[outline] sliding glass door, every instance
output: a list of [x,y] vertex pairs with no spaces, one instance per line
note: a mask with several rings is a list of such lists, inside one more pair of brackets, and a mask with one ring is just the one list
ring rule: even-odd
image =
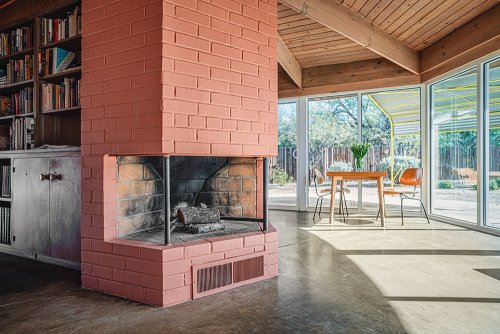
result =
[[477,222],[477,189],[478,181],[477,158],[477,68],[473,68],[435,84],[431,86],[432,136],[432,158],[433,162],[432,195],[432,213],[472,223]]

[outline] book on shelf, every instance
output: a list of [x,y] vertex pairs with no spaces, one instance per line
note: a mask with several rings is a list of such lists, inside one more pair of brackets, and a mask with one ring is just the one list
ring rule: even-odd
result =
[[41,43],[46,44],[58,41],[81,34],[81,14],[80,9],[78,6],[71,12],[67,12],[66,18],[41,18],[40,23],[41,27]]
[[11,30],[10,32],[0,33],[0,57],[7,56],[11,54],[25,50],[33,47],[33,25],[25,26],[15,29]]
[[[0,86],[3,86],[24,81],[33,79],[33,55],[26,55],[23,59],[11,60],[6,64],[5,74],[1,74],[5,72],[0,72]],[[5,79],[1,78],[5,75]]]
[[34,112],[33,111],[33,87],[27,87],[9,96],[0,96],[0,116],[16,115],[20,115]]
[[34,148],[34,118],[22,118],[20,119],[14,119],[11,126],[10,137],[10,146],[11,150],[28,150]]
[[70,67],[77,66],[80,64],[80,52],[75,53],[61,48],[54,47],[43,50],[39,53],[39,73],[43,76],[64,72],[66,70]]
[[0,209],[0,243],[9,244],[10,244],[10,237],[11,233],[10,222],[10,207],[6,206],[1,206]]
[[1,166],[0,164],[0,170],[1,176],[0,174],[1,188],[1,197],[10,197],[11,195],[11,182],[10,165],[6,164],[2,164]]
[[42,83],[42,100],[41,104],[42,112],[58,109],[62,109],[67,108],[76,107],[80,105],[79,97],[80,91],[80,80],[74,77],[70,78],[64,78],[64,81],[59,84]]
[[0,127],[0,150],[9,150],[10,148],[11,127],[12,126],[1,124]]
[[5,116],[11,115],[12,113],[12,97],[8,96],[0,96],[0,117]]

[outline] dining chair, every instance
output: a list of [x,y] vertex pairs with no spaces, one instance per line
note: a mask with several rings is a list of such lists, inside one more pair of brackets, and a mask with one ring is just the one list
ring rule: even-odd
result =
[[[423,170],[422,168],[406,168],[399,178],[399,183],[403,185],[409,186],[413,186],[413,190],[409,189],[398,189],[392,188],[384,189],[383,193],[384,197],[384,206],[385,204],[385,195],[394,196],[400,196],[401,208],[401,217],[402,225],[404,225],[403,201],[406,199],[419,201],[426,217],[428,223],[430,223],[425,207],[421,199],[417,198],[416,196],[419,192],[416,190],[417,186],[420,186],[422,182]],[[380,214],[380,209],[378,210],[376,221]]]
[[[319,217],[321,214],[323,198],[331,194],[331,188],[323,189],[319,189],[318,187],[325,183],[324,177],[319,168],[315,167],[313,170],[314,183],[316,195],[318,196],[313,217],[314,221],[318,207],[318,204],[320,204]],[[349,214],[345,197],[345,193],[350,193],[350,189],[346,187],[341,186],[336,188],[335,193],[340,193],[339,214],[342,214],[344,222],[345,220],[345,212],[349,218]],[[344,207],[346,209],[344,214]]]

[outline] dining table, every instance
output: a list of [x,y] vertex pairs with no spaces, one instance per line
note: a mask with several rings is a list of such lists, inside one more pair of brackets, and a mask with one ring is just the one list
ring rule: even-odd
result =
[[360,180],[358,181],[370,180],[377,181],[378,197],[381,222],[382,228],[385,224],[385,219],[384,192],[384,188],[383,179],[387,176],[387,172],[363,172],[365,171],[355,172],[357,171],[351,172],[332,171],[326,173],[327,177],[332,177],[331,188],[330,213],[329,219],[329,223],[332,224],[334,220],[334,211],[335,197],[337,182],[341,182],[341,189],[344,189],[344,180]]

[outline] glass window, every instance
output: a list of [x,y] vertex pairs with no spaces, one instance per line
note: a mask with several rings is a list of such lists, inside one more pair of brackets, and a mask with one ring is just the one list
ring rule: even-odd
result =
[[275,206],[296,207],[297,203],[297,193],[296,189],[297,169],[297,106],[295,102],[290,103],[282,103],[278,104],[278,156],[274,157],[270,160],[270,165],[271,169],[269,175],[269,204]]
[[[388,176],[385,181],[385,186],[393,188],[414,188],[417,193],[414,197],[420,199],[420,187],[403,186],[399,182],[399,178],[407,168],[416,168],[421,167],[420,144],[420,108],[421,100],[419,87],[410,89],[387,91],[362,95],[362,141],[370,144],[370,148],[365,161],[365,171],[386,171]],[[378,196],[376,182],[364,181],[362,195],[364,208],[378,208]],[[385,196],[386,210],[400,210],[400,196]],[[408,200],[404,202],[405,207],[420,210],[420,205],[418,201]]]
[[[318,197],[326,192],[330,189],[331,183],[330,178],[326,178],[326,171],[348,171],[352,170],[352,162],[350,146],[358,141],[358,123],[357,110],[358,106],[357,95],[352,96],[332,97],[314,99],[310,99],[308,103],[309,119],[309,160],[310,172],[309,195],[309,207],[315,207]],[[357,206],[357,181],[347,181],[345,185],[350,189],[350,193],[346,195],[347,205],[349,207]],[[325,183],[315,185],[313,169],[317,167],[325,178]],[[330,195],[324,196],[324,200],[323,207],[329,208]]]
[[488,215],[486,224],[493,227],[500,228],[500,59],[496,59],[486,65],[487,91],[487,98],[486,102],[489,127],[487,135],[488,137],[489,147],[487,147],[486,152],[489,156],[489,166],[487,166],[488,175],[486,188],[488,194],[486,203]]
[[431,86],[432,143],[432,163],[433,173],[431,199],[432,203],[432,213],[473,223],[477,222],[477,187],[478,173],[476,164],[477,160],[477,68],[475,67]]

